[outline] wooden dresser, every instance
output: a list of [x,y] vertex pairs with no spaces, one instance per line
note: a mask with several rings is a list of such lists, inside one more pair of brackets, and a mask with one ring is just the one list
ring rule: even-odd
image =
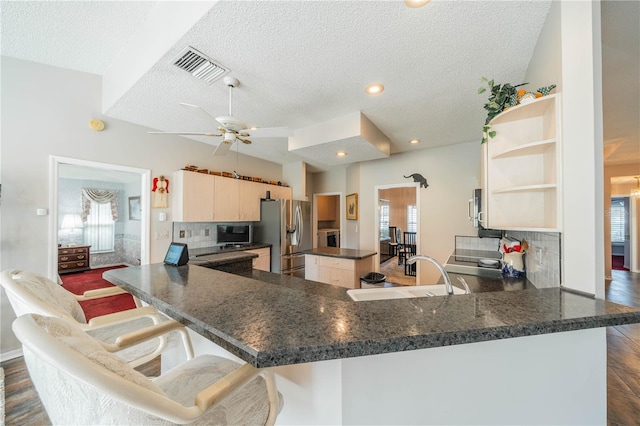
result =
[[74,247],[58,247],[58,273],[60,274],[85,271],[90,269],[90,246],[76,246]]

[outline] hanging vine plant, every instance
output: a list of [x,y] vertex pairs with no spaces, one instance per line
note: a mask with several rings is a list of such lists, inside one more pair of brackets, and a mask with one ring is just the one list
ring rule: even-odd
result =
[[485,104],[484,109],[488,112],[483,129],[483,134],[482,143],[484,144],[490,138],[495,137],[496,133],[491,127],[490,122],[493,118],[510,106],[515,106],[518,101],[518,93],[516,88],[529,83],[522,83],[514,86],[508,83],[502,84],[495,84],[493,79],[489,80],[482,76],[481,81],[487,84],[478,89],[478,94],[485,93],[488,88],[491,94]]

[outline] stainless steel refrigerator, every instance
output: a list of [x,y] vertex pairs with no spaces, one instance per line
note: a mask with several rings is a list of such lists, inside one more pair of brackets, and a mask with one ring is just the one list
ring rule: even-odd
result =
[[271,244],[271,272],[286,274],[304,278],[305,255],[301,253],[311,248],[311,203],[304,201],[274,200],[261,200],[261,221],[254,225],[253,240],[257,242]]

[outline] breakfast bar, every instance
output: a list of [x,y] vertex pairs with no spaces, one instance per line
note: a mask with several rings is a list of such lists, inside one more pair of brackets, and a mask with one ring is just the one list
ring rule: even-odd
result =
[[178,267],[154,264],[107,271],[103,277],[195,331],[196,350],[222,350],[254,366],[273,368],[286,405],[277,422],[284,424],[520,423],[525,419],[532,423],[588,424],[606,422],[606,341],[605,326],[640,322],[640,310],[572,293],[556,288],[490,292],[453,296],[353,302],[345,288],[257,270],[239,276],[190,264]]

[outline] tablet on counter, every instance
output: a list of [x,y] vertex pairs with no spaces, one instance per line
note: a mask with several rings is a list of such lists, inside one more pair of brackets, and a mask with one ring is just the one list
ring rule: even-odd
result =
[[189,259],[188,250],[187,245],[183,243],[178,243],[172,242],[166,254],[164,261],[165,264],[175,266],[181,266],[187,264]]

